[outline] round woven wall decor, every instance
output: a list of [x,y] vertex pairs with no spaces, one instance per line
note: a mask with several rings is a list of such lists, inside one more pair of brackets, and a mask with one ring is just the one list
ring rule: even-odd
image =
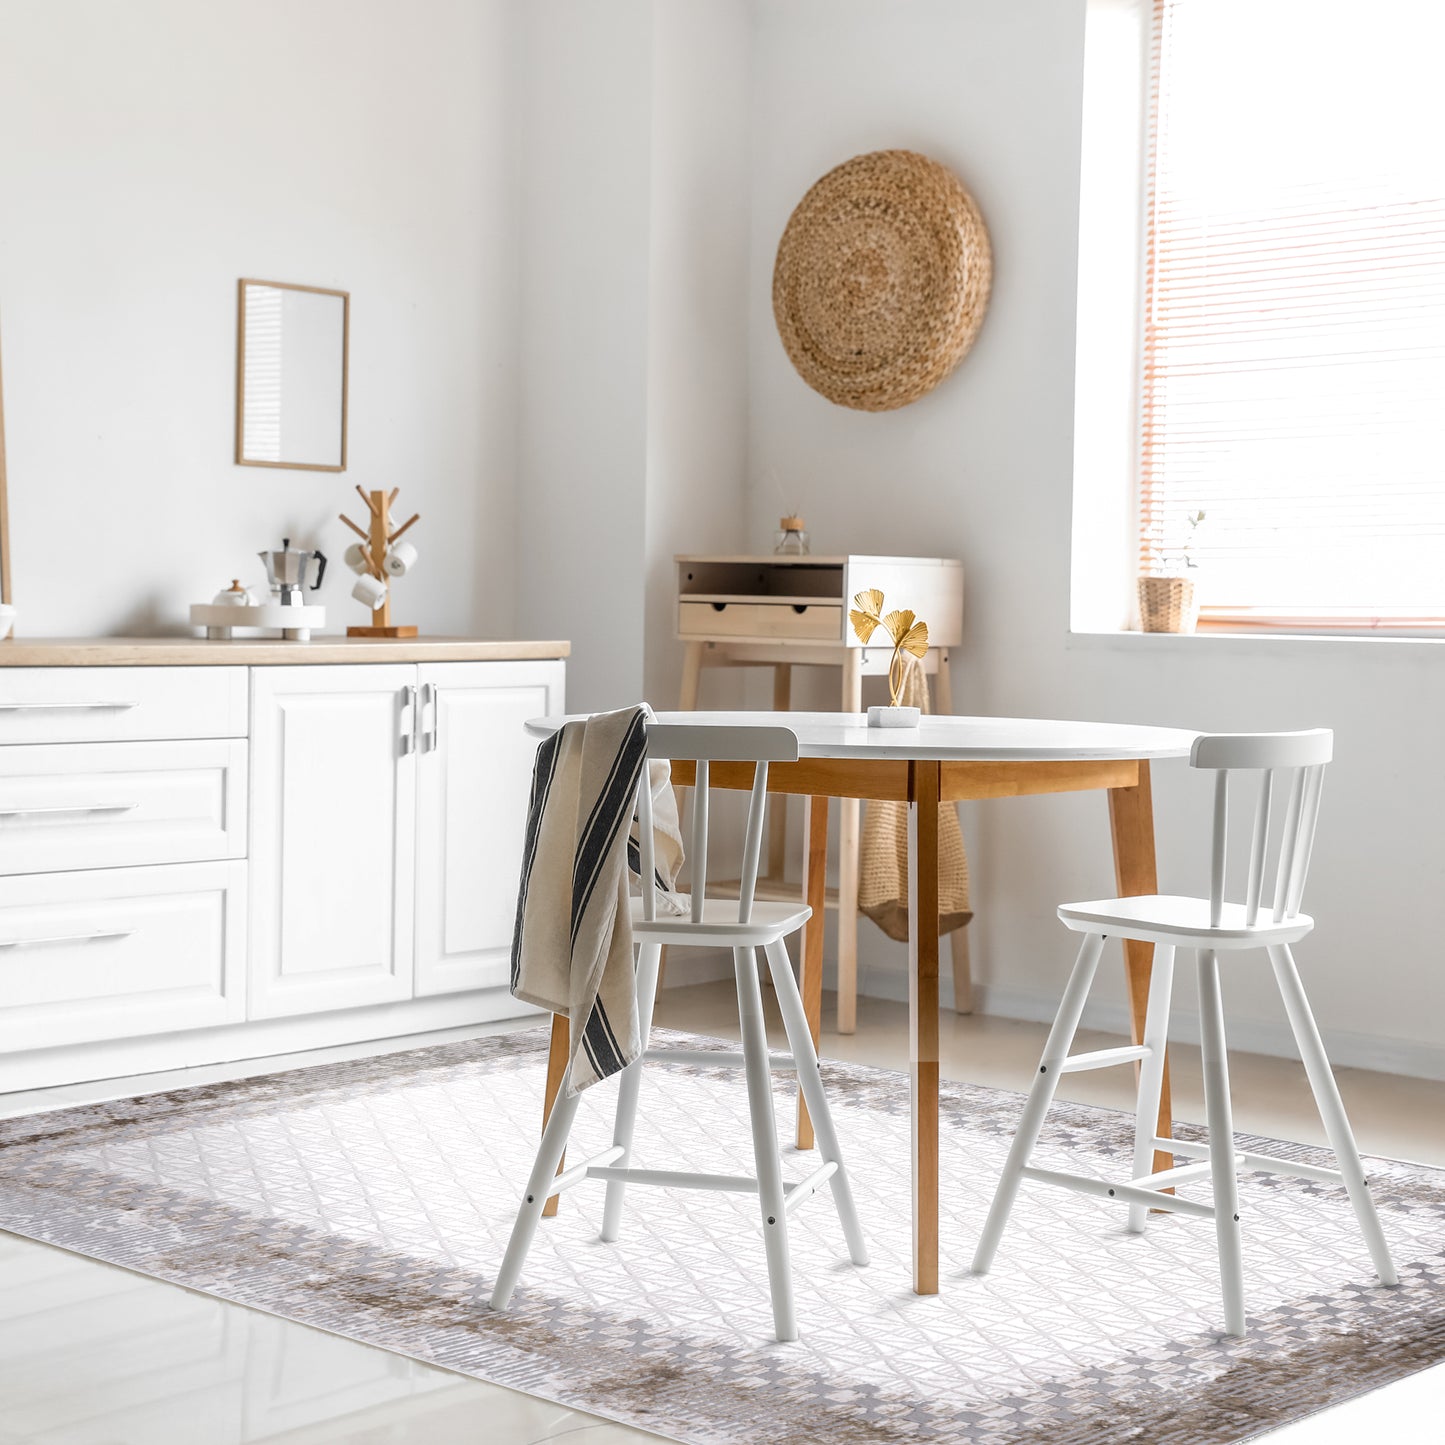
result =
[[931,391],[957,366],[977,336],[989,299],[992,266],[988,235],[977,206],[958,178],[940,163],[908,150],[889,150],[860,155],[831,170],[811,187],[790,217],[779,245],[774,271],[773,304],[776,323],[789,358],[807,384],[833,402],[856,409],[880,412],[905,406]]

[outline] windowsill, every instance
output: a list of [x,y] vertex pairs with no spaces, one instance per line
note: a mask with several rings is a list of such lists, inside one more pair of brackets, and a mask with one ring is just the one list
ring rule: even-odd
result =
[[1233,630],[1210,628],[1191,634],[1178,634],[1135,631],[1069,631],[1065,645],[1069,650],[1131,653],[1197,648],[1210,652],[1257,654],[1283,650],[1306,651],[1319,655],[1359,656],[1362,648],[1377,650],[1435,648],[1445,646],[1445,631],[1422,635],[1419,631],[1389,632],[1375,628],[1350,631],[1275,631],[1256,628]]

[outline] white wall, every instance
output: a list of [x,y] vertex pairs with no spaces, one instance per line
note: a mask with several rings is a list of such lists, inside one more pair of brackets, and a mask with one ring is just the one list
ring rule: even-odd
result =
[[732,546],[741,534],[746,450],[746,377],[747,167],[748,9],[740,0],[530,0],[523,8],[521,190],[520,454],[517,547],[519,627],[573,639],[568,702],[579,709],[622,706],[644,695],[664,705],[676,697],[679,667],[671,593],[676,551]]
[[[329,631],[367,620],[339,558],[348,537],[335,518],[341,506],[360,507],[351,486],[402,486],[400,502],[424,513],[413,534],[423,562],[396,591],[396,617],[434,631],[512,632],[516,249],[511,16],[508,0],[126,0],[64,0],[0,6],[0,274],[15,592],[23,635],[110,634],[183,629],[188,602],[208,599],[234,576],[261,582],[260,548],[318,543],[336,558]],[[343,288],[352,292],[350,468],[345,474],[272,471],[233,465],[236,281],[241,275]]]
[[[979,712],[1147,721],[1218,730],[1330,725],[1338,732],[1309,899],[1322,926],[1300,951],[1302,968],[1338,1060],[1445,1074],[1445,966],[1429,910],[1445,876],[1445,771],[1438,763],[1439,719],[1445,715],[1445,643],[1070,637],[1069,617],[1076,282],[1084,0],[757,0],[754,71],[751,465],[755,478],[774,472],[792,486],[825,548],[956,554],[967,564],[967,637],[957,706]],[[991,309],[972,354],[934,394],[899,412],[868,416],[829,405],[794,376],[775,336],[765,281],[788,210],[816,177],[853,153],[891,146],[915,147],[951,165],[975,194],[994,240],[995,280]],[[976,894],[975,963],[989,1010],[1037,1018],[1052,1012],[1072,957],[1071,941],[1053,918],[1057,902],[1111,892],[1111,863],[1103,798],[1081,795],[988,803],[965,810]],[[1155,769],[1162,884],[1180,891],[1201,886],[1206,790],[1178,764]],[[1258,956],[1229,968],[1225,985],[1237,1039],[1256,1047],[1285,1048],[1283,1018]],[[902,990],[902,954],[865,925],[864,988],[896,995]],[[775,500],[760,487],[752,496],[750,542],[765,544]],[[1109,969],[1100,1021],[1122,1022],[1122,986]]]
[[524,0],[518,79],[521,102],[521,311],[518,362],[521,382],[516,561],[519,629],[528,634],[568,637],[574,643],[568,685],[569,706],[590,710],[624,706],[642,694],[647,427],[649,196],[653,5],[650,0]]
[[[654,49],[646,519],[646,696],[661,708],[677,705],[682,649],[676,640],[675,555],[690,552],[728,552],[742,546],[745,530],[744,488],[747,470],[748,313],[741,299],[747,294],[749,258],[748,188],[751,33],[748,6],[736,0],[656,0]],[[708,702],[720,706],[730,682],[710,675]]]

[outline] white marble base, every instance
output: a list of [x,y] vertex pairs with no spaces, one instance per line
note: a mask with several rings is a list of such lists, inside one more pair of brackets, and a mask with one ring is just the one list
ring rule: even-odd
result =
[[919,724],[921,713],[920,708],[915,706],[874,706],[867,708],[867,725],[871,728],[916,728]]

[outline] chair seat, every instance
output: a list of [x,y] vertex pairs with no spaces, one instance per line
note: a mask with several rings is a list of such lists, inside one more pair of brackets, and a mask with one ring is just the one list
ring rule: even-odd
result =
[[[642,919],[641,898],[632,898],[630,914],[635,941],[669,946],[760,947],[787,937],[801,928],[812,915],[809,906],[789,901],[755,901],[750,920],[746,925],[738,922],[738,900],[705,898],[701,923],[692,923],[688,911],[678,915],[665,915],[649,923]],[[691,900],[687,894],[675,895],[685,911],[690,910]]]
[[1305,936],[1314,926],[1313,919],[1301,913],[1277,924],[1263,907],[1257,924],[1249,926],[1244,904],[1224,903],[1220,925],[1211,927],[1209,899],[1174,895],[1146,895],[1066,904],[1057,909],[1059,918],[1070,930],[1187,947],[1221,950],[1252,948],[1291,943]]

